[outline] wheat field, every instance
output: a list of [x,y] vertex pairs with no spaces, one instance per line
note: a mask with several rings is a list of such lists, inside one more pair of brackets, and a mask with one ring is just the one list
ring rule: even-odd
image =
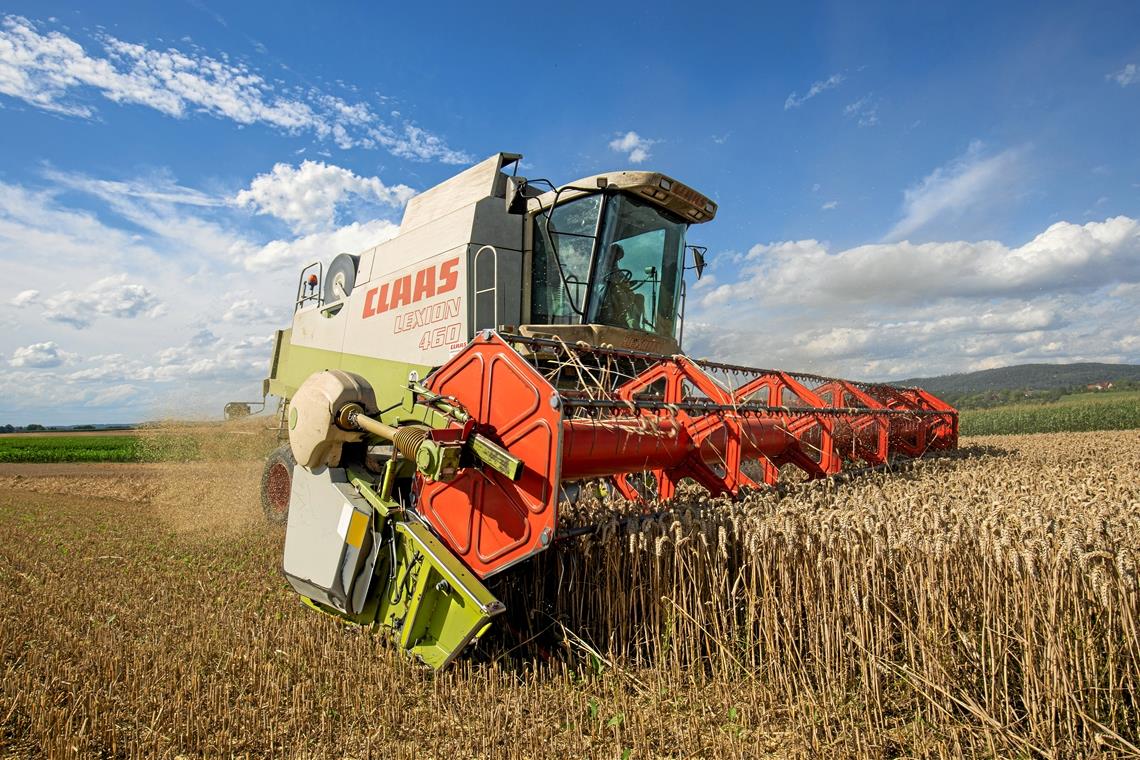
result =
[[40,476],[0,470],[0,757],[437,757],[441,758],[922,757],[1119,757],[1139,754],[1140,643],[1136,560],[1140,545],[1140,434],[1127,431],[965,439],[961,453],[843,482],[806,482],[731,503],[689,493],[676,513],[644,517],[632,505],[585,503],[563,514],[566,526],[602,521],[599,532],[558,542],[538,563],[511,571],[494,586],[509,608],[505,621],[456,667],[434,677],[392,649],[382,636],[338,624],[302,608],[279,574],[281,535],[258,519],[256,461],[80,466]]

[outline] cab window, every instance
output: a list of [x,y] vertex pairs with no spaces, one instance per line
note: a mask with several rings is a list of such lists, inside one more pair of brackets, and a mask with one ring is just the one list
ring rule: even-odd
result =
[[[586,310],[590,269],[595,245],[602,197],[599,193],[564,203],[551,210],[548,216],[541,213],[535,215],[533,222],[534,255],[532,261],[532,322],[538,324],[565,324],[582,322],[581,316]],[[555,250],[561,261],[561,275],[559,271],[559,261],[555,257]]]

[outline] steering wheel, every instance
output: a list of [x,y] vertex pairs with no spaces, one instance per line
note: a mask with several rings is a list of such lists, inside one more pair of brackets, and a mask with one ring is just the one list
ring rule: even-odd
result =
[[613,279],[627,284],[633,281],[633,274],[631,270],[620,268],[616,268],[611,271],[607,277],[607,279]]

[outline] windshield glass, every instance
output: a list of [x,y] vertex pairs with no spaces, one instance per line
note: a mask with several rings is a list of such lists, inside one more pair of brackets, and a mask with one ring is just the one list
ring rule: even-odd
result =
[[679,217],[630,195],[621,194],[612,197],[607,204],[594,290],[587,321],[655,333],[662,336],[675,337],[681,277],[680,273],[686,225]]
[[[551,210],[549,220],[542,213],[534,217],[534,241],[532,303],[532,320],[539,324],[579,323],[585,310],[591,261],[596,240],[599,214],[602,198],[601,194],[593,194],[564,203]],[[562,273],[558,273],[560,258]]]

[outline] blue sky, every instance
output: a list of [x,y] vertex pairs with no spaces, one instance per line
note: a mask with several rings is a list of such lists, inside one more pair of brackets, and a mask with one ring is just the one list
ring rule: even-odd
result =
[[865,3],[815,6],[620,4],[391,4],[56,4],[39,2],[0,6],[0,256],[10,280],[0,306],[0,423],[113,421],[209,412],[223,400],[255,394],[267,360],[267,335],[288,319],[288,301],[299,262],[373,244],[392,234],[407,198],[499,149],[526,154],[524,173],[563,182],[610,168],[651,168],[670,173],[718,200],[719,218],[689,235],[711,249],[709,274],[692,290],[685,342],[694,353],[762,365],[884,379],[1037,361],[1140,360],[1140,5],[959,4],[934,8]]

